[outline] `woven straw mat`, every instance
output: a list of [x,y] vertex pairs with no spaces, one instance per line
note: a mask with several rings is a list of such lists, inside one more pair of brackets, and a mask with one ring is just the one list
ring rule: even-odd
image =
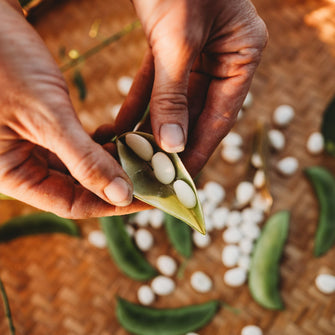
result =
[[[206,327],[197,331],[201,335],[218,334],[239,335],[244,325],[253,324],[260,326],[266,335],[335,335],[335,296],[322,294],[315,286],[315,277],[322,272],[335,274],[335,248],[319,259],[313,257],[314,234],[316,230],[319,208],[310,184],[303,175],[304,166],[322,165],[335,172],[335,162],[325,154],[313,156],[306,151],[306,141],[309,134],[319,129],[322,113],[335,91],[335,6],[331,1],[255,0],[255,6],[268,26],[269,42],[252,84],[253,103],[233,129],[242,135],[244,155],[240,163],[230,165],[221,160],[219,148],[207,165],[198,181],[200,188],[209,180],[217,181],[225,187],[227,194],[225,205],[229,206],[237,184],[243,179],[256,120],[262,120],[272,126],[272,113],[279,104],[288,104],[294,107],[296,114],[291,124],[283,131],[286,137],[286,147],[281,153],[271,153],[269,175],[274,202],[272,212],[287,208],[292,213],[290,229],[280,268],[280,289],[285,305],[285,311],[267,311],[252,300],[246,284],[237,288],[230,288],[222,281],[226,270],[221,261],[221,252],[224,245],[221,231],[213,231],[211,235],[212,243],[205,249],[194,249],[194,255],[187,265],[182,279],[175,278],[177,287],[170,296],[157,298],[154,307],[175,307],[198,303],[217,298],[240,310],[238,315],[223,307]],[[0,277],[5,285],[18,335],[124,335],[128,333],[118,324],[115,314],[115,295],[137,302],[136,291],[141,284],[128,278],[119,271],[105,249],[99,249],[89,244],[87,238],[89,232],[99,228],[98,220],[77,221],[82,231],[82,238],[78,239],[60,235],[38,236],[22,238],[0,245]],[[59,65],[65,63],[59,51],[75,49],[82,53],[105,38],[137,19],[129,1],[71,0],[59,2],[38,16],[34,17],[32,22],[46,43]],[[141,28],[137,29],[88,59],[78,67],[87,85],[87,99],[83,102],[78,99],[78,93],[72,82],[73,69],[65,73],[74,106],[85,128],[90,132],[100,125],[112,121],[112,107],[125,99],[117,90],[116,81],[122,75],[135,76],[146,48],[146,42]],[[179,262],[183,261],[169,244],[163,228],[156,230],[151,229],[154,235],[155,245],[145,256],[153,265],[160,254],[169,254]],[[16,201],[1,200],[0,205],[1,223],[16,215],[29,213],[37,210]],[[196,293],[190,286],[190,276],[196,270],[203,270],[213,279],[213,290],[207,294]],[[299,161],[299,170],[292,177],[283,177],[275,171],[276,162],[286,156],[296,156]],[[10,335],[3,309],[0,307],[0,335]],[[88,35],[93,23],[100,26],[97,37],[93,38]]]

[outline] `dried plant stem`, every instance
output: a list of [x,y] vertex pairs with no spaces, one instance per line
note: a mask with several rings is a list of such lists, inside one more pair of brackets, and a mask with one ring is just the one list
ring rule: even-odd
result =
[[15,335],[15,328],[14,326],[10,308],[8,298],[2,281],[0,279],[0,290],[3,301],[5,312],[5,314],[8,320],[10,330],[12,335]]
[[97,53],[114,42],[117,41],[140,26],[140,24],[139,20],[137,20],[125,26],[123,29],[116,33],[105,39],[100,43],[94,47],[88,50],[82,54],[77,58],[71,60],[60,67],[60,71],[64,72],[74,67],[80,63],[81,63],[93,55]]

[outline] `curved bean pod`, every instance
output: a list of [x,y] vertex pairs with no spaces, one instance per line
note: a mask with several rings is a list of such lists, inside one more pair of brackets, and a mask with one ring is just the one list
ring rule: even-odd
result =
[[318,257],[326,253],[335,243],[335,177],[327,170],[318,166],[306,168],[305,173],[312,184],[319,202],[320,207],[319,222],[315,238],[314,255]]
[[71,220],[59,217],[53,214],[49,213],[45,213],[36,213],[15,217],[7,221],[0,226],[0,242],[6,242],[16,238],[31,235],[50,233],[62,233],[67,234],[73,236],[79,236],[79,230],[76,224]]
[[106,236],[108,248],[113,259],[121,271],[134,280],[143,281],[150,279],[157,275],[157,271],[146,259],[141,252],[137,249],[126,230],[122,217],[118,216],[114,216],[112,217],[106,217],[100,218],[102,229]]
[[290,214],[288,211],[280,211],[270,217],[267,221],[262,231],[262,233],[255,245],[249,272],[249,278],[248,283],[250,292],[255,301],[265,308],[274,310],[283,309],[284,307],[279,290],[279,263],[283,250],[284,245],[287,238],[289,226]]
[[216,300],[212,300],[202,304],[194,305],[172,309],[158,309],[147,307],[132,303],[122,298],[118,297],[116,311],[117,317],[120,323],[125,329],[133,334],[140,335],[182,335],[196,330],[207,324],[215,315],[219,308],[220,302]]

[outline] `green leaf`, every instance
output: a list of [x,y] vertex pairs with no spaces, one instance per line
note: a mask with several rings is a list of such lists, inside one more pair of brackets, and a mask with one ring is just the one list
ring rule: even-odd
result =
[[[201,206],[197,194],[196,188],[192,179],[187,171],[178,155],[169,153],[168,155],[174,165],[176,172],[176,179],[180,179],[188,183],[196,196],[197,202],[195,207],[191,209],[186,208],[178,199],[173,188],[173,183],[166,185],[159,182],[154,175],[151,165],[140,158],[125,144],[125,137],[129,132],[120,136],[117,140],[117,147],[122,167],[128,175],[132,181],[134,186],[134,196],[140,200],[153,206],[183,221],[201,233],[205,235],[205,228],[204,219]],[[144,137],[150,142],[153,147],[155,152],[162,151],[155,142],[152,135],[140,132],[134,132]]]
[[79,98],[81,101],[85,100],[87,94],[86,85],[84,79],[79,70],[75,70],[73,77],[73,82],[77,89],[79,94]]

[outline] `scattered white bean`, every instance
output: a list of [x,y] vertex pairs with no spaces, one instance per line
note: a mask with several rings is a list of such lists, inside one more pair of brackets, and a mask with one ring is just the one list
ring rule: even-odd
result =
[[272,202],[273,201],[269,198],[264,197],[261,193],[256,193],[251,202],[251,207],[254,209],[260,210],[264,212],[266,212],[270,209]]
[[112,118],[113,121],[115,121],[118,115],[121,108],[121,104],[117,104],[113,106],[109,109],[109,113]]
[[256,188],[259,189],[263,187],[264,187],[266,181],[265,174],[264,170],[260,169],[258,169],[255,174],[253,179],[253,183]]
[[150,161],[153,155],[153,149],[151,143],[146,139],[144,137],[137,134],[127,134],[125,137],[125,141],[126,143],[135,153],[137,155],[141,158],[146,161]]
[[221,152],[221,156],[223,160],[224,160],[228,163],[232,164],[236,163],[242,159],[243,154],[242,150],[238,147],[232,146],[224,146]]
[[251,164],[256,168],[262,168],[263,166],[263,162],[262,158],[260,154],[256,152],[257,153],[253,153],[251,159]]
[[137,296],[139,301],[142,305],[150,305],[154,302],[155,298],[155,295],[153,291],[150,286],[146,285],[142,285],[138,290],[137,292]]
[[229,212],[228,208],[224,207],[219,207],[213,210],[215,211],[212,212],[212,216],[211,216],[214,228],[216,229],[220,229],[224,228]]
[[146,227],[148,225],[150,217],[150,210],[146,210],[136,213],[133,219],[134,223],[141,227]]
[[241,233],[239,228],[235,227],[230,227],[224,231],[223,234],[223,240],[227,243],[237,243],[241,240],[242,236],[242,233]]
[[252,252],[254,247],[254,243],[253,242],[250,238],[244,237],[239,241],[239,246],[241,253],[242,253],[246,255],[250,255]]
[[232,267],[236,266],[240,255],[240,250],[238,246],[236,245],[228,245],[224,247],[222,251],[222,260],[223,264],[227,267]]
[[288,125],[292,120],[294,116],[295,113],[293,107],[292,107],[288,105],[279,105],[275,110],[273,116],[273,120],[275,124],[276,125],[280,127],[284,127]]
[[193,190],[189,184],[188,184],[182,180],[177,180],[173,183],[173,187],[177,197],[180,202],[187,208],[193,208],[196,206],[197,200],[196,202],[196,197]]
[[212,288],[213,284],[211,279],[208,275],[201,271],[196,271],[191,275],[190,282],[191,285],[194,290],[200,293],[205,293],[209,292]]
[[243,144],[243,140],[240,134],[236,133],[237,132],[230,131],[223,139],[221,143],[226,146],[240,146]]
[[156,208],[149,211],[149,224],[154,228],[158,229],[158,228],[162,227],[162,226],[164,222],[164,212]]
[[330,274],[320,274],[316,277],[315,282],[316,286],[321,292],[326,294],[330,294],[335,292],[335,276]]
[[219,183],[212,181],[210,181],[206,183],[203,189],[208,200],[209,201],[215,204],[217,204],[223,201],[225,197],[225,191],[223,187]]
[[226,224],[229,228],[230,227],[236,226],[240,224],[242,220],[242,217],[241,212],[237,211],[238,210],[234,210],[230,212],[229,212],[226,219]]
[[255,207],[248,207],[250,208],[245,208],[242,212],[242,217],[243,221],[251,221],[258,224],[264,221],[264,214],[262,210]]
[[236,189],[236,199],[239,205],[244,206],[248,204],[251,200],[253,197],[255,193],[255,189],[254,185],[250,182],[246,181],[243,181],[239,183]]
[[260,235],[261,231],[258,225],[255,224],[251,222],[244,222],[240,227],[241,231],[244,236],[249,238],[252,240],[253,240],[257,239]]
[[306,144],[308,152],[313,155],[320,154],[324,149],[324,140],[323,135],[319,132],[314,132],[309,136]]
[[175,289],[175,283],[171,278],[160,275],[154,278],[151,283],[151,287],[154,293],[160,296],[163,296],[171,294]]
[[98,248],[105,248],[107,244],[106,238],[104,233],[103,232],[99,230],[94,230],[96,231],[91,231],[88,235],[88,240],[90,244]]
[[157,267],[158,269],[163,275],[168,276],[173,276],[175,273],[177,269],[177,264],[175,260],[171,257],[167,255],[162,255],[157,258]]
[[197,190],[199,200],[201,204],[204,204],[207,200],[206,195],[203,189],[198,189],[200,190]]
[[242,119],[244,115],[244,113],[242,109],[240,109],[237,115],[237,121],[238,121]]
[[129,224],[126,225],[126,230],[129,236],[132,237],[133,237],[135,233],[135,229]]
[[204,223],[205,221],[206,230],[208,233],[212,231],[213,231],[214,227],[213,222],[210,216],[206,215],[204,215]]
[[251,260],[250,256],[244,254],[240,256],[237,262],[237,265],[241,268],[247,270],[245,271],[249,271]]
[[120,93],[125,96],[128,95],[129,92],[133,82],[133,78],[132,78],[128,76],[123,76],[119,78],[117,82],[117,87]]
[[244,327],[241,332],[241,335],[263,335],[262,329],[257,326],[253,325],[248,325]]
[[134,236],[135,242],[139,249],[143,251],[148,251],[153,245],[154,241],[153,236],[150,231],[146,230],[148,229],[141,228],[136,231]]
[[208,246],[211,242],[211,239],[209,234],[204,235],[198,232],[199,231],[194,231],[192,237],[193,235],[193,241],[195,245],[199,248],[204,248]]
[[277,170],[282,174],[286,176],[290,176],[294,174],[297,170],[299,165],[298,162],[298,160],[294,157],[288,157],[281,159],[277,164]]
[[198,333],[190,332],[185,335],[200,335]]
[[203,203],[202,207],[204,215],[209,216],[212,214],[216,207],[216,204],[211,201],[207,201]]
[[270,144],[272,148],[278,151],[280,151],[284,148],[285,144],[285,138],[284,134],[280,131],[276,129],[270,129],[268,133],[269,144]]
[[237,287],[242,285],[246,282],[247,276],[247,272],[246,270],[239,267],[237,267],[226,271],[224,275],[224,282],[228,285],[232,287]]
[[156,152],[153,156],[151,161],[154,174],[158,181],[162,183],[163,184],[170,184],[174,179],[176,174],[174,165],[173,164],[170,158],[165,153],[161,152]]
[[247,94],[242,106],[244,108],[248,108],[252,105],[253,101],[253,96],[251,92],[249,91]]

